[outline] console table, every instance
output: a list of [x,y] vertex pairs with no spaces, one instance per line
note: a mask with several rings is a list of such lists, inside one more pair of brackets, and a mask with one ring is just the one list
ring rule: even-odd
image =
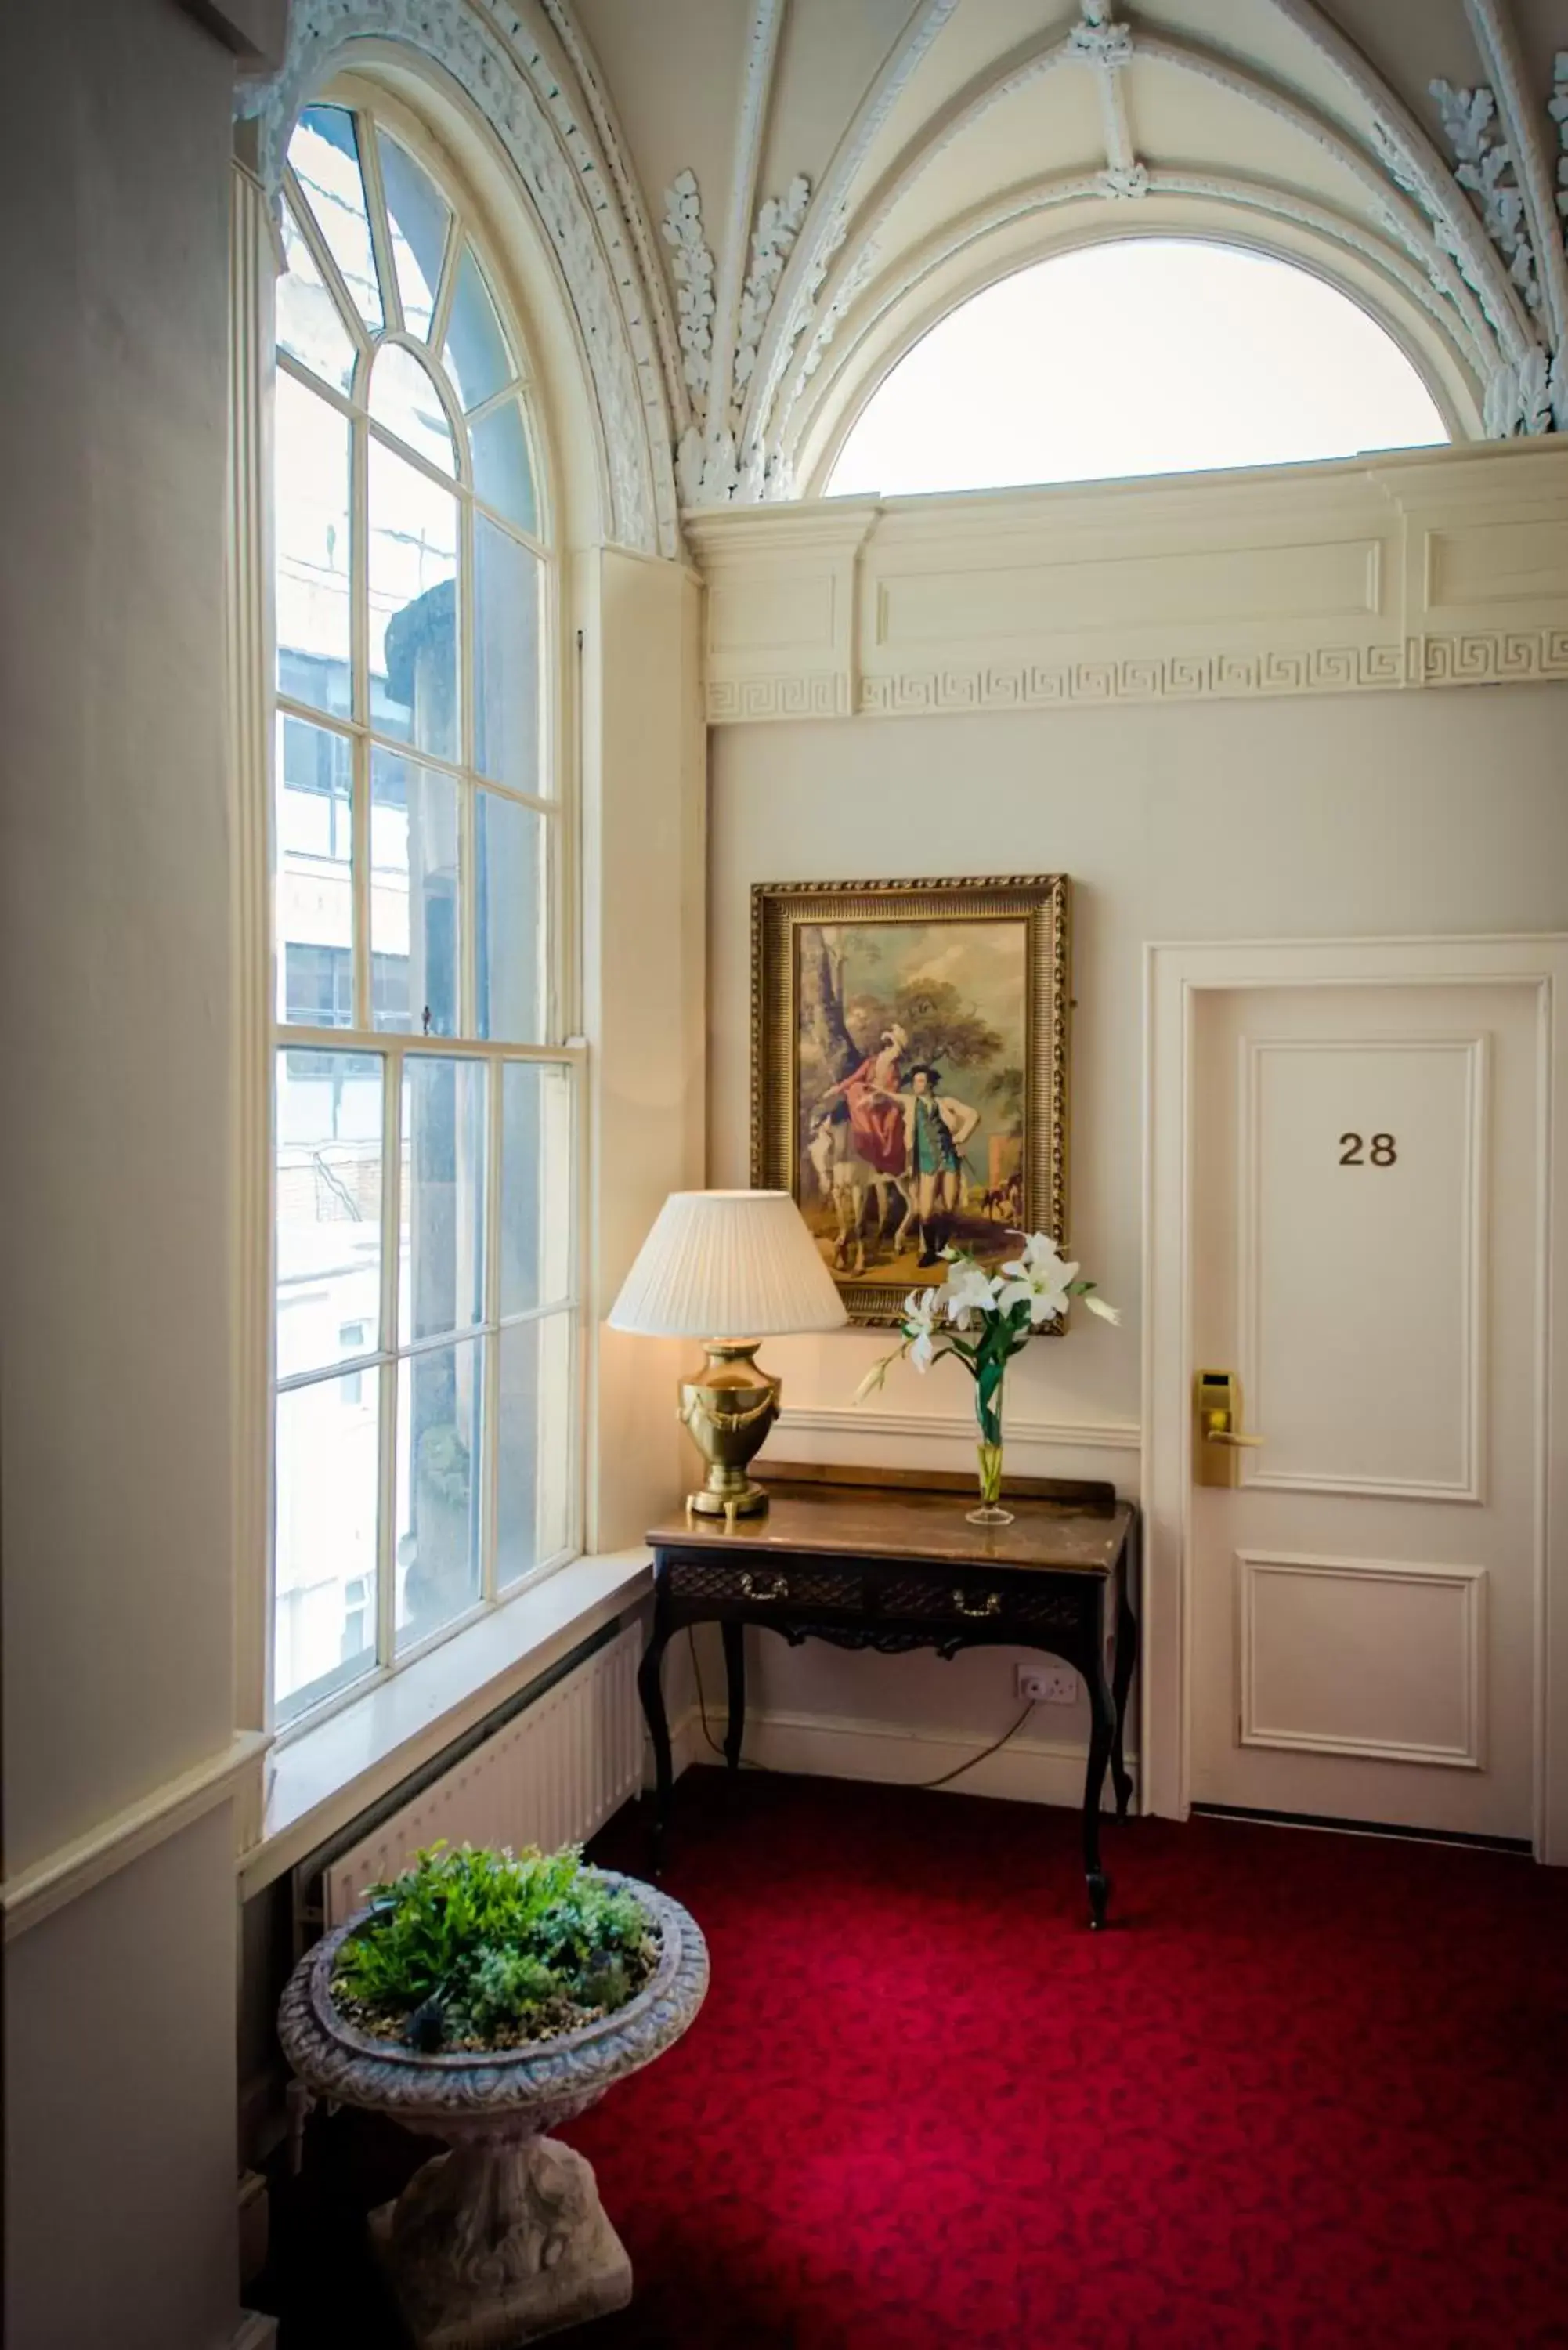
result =
[[1113,1775],[1118,1818],[1125,1818],[1133,1786],[1123,1753],[1124,1714],[1137,1648],[1130,1590],[1137,1570],[1137,1513],[1106,1484],[1044,1479],[1010,1479],[1004,1497],[1015,1523],[1001,1528],[968,1524],[975,1482],[957,1475],[780,1465],[763,1473],[772,1505],[765,1514],[728,1522],[685,1513],[658,1523],[646,1536],[655,1554],[655,1617],[638,1682],[657,1763],[654,1866],[657,1874],[672,1804],[672,1762],[660,1668],[665,1646],[682,1627],[714,1620],[722,1627],[728,1687],[727,1765],[739,1769],[744,1723],[743,1627],[762,1625],[796,1645],[809,1638],[891,1654],[929,1648],[946,1658],[974,1645],[1041,1648],[1077,1669],[1086,1687],[1092,1719],[1083,1808],[1084,1857],[1092,1929],[1105,1925],[1110,1887],[1100,1858],[1100,1805],[1107,1763]]

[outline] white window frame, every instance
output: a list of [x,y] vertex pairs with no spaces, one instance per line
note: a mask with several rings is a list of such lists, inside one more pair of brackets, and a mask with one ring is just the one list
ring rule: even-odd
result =
[[[579,1034],[580,974],[576,965],[578,817],[576,779],[566,740],[569,684],[556,468],[523,309],[461,169],[410,110],[378,86],[356,77],[337,78],[307,102],[342,106],[382,123],[427,171],[452,210],[428,347],[407,335],[389,247],[375,140],[360,139],[385,317],[379,336],[354,325],[359,351],[350,394],[324,382],[275,344],[271,332],[248,337],[236,302],[236,432],[231,500],[236,564],[246,556],[266,588],[259,613],[232,592],[233,622],[261,643],[265,739],[236,760],[240,796],[265,800],[265,1024],[241,1013],[242,1034],[265,1026],[265,1108],[241,1107],[239,1134],[265,1134],[265,1334],[267,1410],[265,1505],[239,1495],[240,1535],[265,1513],[266,1568],[259,1652],[242,1629],[238,1677],[259,1696],[276,1742],[308,1731],[580,1554],[584,1526],[586,1358],[583,1254],[586,1048]],[[524,794],[480,774],[474,764],[472,638],[475,496],[462,425],[453,428],[460,471],[455,482],[369,415],[369,354],[384,341],[406,343],[428,366],[441,348],[463,242],[472,244],[517,359],[534,462],[538,530],[531,534],[503,515],[493,518],[541,559],[541,780],[555,780],[553,795]],[[373,744],[455,780],[460,802],[460,1032],[473,1028],[477,996],[475,812],[481,788],[541,816],[546,847],[545,1037],[536,1045],[398,1033],[364,1024],[372,1007],[370,913],[370,757]],[[358,1355],[280,1379],[275,1377],[275,1071],[280,1052],[312,1048],[382,1059],[379,1345]],[[278,1723],[273,1695],[276,1635],[275,1422],[278,1396],[356,1373],[379,1381],[375,1663]],[[246,427],[244,373],[248,361],[252,383],[265,386],[269,370],[289,374],[350,422],[352,714],[337,718],[277,691],[272,622],[272,470],[269,437]],[[368,629],[368,455],[372,438],[457,497],[459,511],[459,759],[447,760],[377,732],[370,716]],[[397,1319],[401,1205],[401,1111],[405,1068],[420,1056],[476,1063],[488,1070],[483,1316],[462,1330],[400,1345]],[[473,1341],[482,1346],[484,1373],[474,1471],[480,1478],[481,1586],[473,1604],[400,1650],[396,1638],[397,1393],[400,1365],[421,1354]],[[281,1018],[270,881],[275,856],[276,747],[283,716],[298,719],[349,743],[351,764],[354,1026],[317,1028]],[[553,1318],[566,1322],[569,1343],[566,1529],[561,1547],[507,1585],[497,1580],[501,1331]],[[568,1291],[546,1305],[501,1315],[502,1074],[508,1063],[564,1068],[570,1077]],[[305,203],[295,209],[316,265],[347,320],[357,315]],[[236,246],[257,192],[241,173],[236,202]],[[249,511],[235,475],[251,452],[260,490]],[[256,931],[254,874],[250,876],[248,929]]]

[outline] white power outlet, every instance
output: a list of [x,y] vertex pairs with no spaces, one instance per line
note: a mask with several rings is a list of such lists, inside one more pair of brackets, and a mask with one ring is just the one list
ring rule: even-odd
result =
[[1033,1667],[1020,1664],[1016,1669],[1016,1690],[1020,1700],[1071,1705],[1077,1702],[1080,1693],[1080,1679],[1075,1669],[1064,1666]]

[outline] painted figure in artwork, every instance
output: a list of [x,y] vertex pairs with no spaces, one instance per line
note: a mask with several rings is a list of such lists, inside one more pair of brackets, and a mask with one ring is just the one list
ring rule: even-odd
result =
[[883,1032],[876,1053],[866,1056],[842,1081],[827,1088],[822,1097],[824,1106],[841,1099],[848,1117],[857,1154],[878,1173],[885,1176],[903,1174],[906,1162],[904,1121],[897,1104],[903,1054],[909,1043],[907,1032],[896,1024]]
[[1009,1246],[1000,1211],[1022,1179],[1028,1035],[1029,931],[1023,919],[865,920],[801,924],[793,940],[793,1191],[834,1274],[848,1284],[877,1283],[907,1289],[940,1274],[940,1249],[952,1243],[998,1263]]
[[981,1111],[953,1097],[940,1094],[940,1073],[929,1064],[919,1064],[909,1070],[909,1089],[883,1097],[890,1104],[897,1104],[902,1115],[904,1155],[913,1187],[913,1205],[919,1223],[921,1268],[934,1266],[951,1236],[953,1221],[964,1199],[962,1150],[981,1122]]

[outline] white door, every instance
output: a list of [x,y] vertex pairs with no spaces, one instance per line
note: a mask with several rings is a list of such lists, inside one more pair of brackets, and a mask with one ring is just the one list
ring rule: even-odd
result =
[[1200,992],[1196,1000],[1191,1201],[1193,1368],[1239,1375],[1242,1426],[1264,1440],[1257,1450],[1230,1451],[1234,1487],[1194,1486],[1190,1642],[1191,1796],[1197,1803],[1527,1839],[1532,1830],[1537,1390],[1537,1030],[1534,990],[1521,986],[1380,984]]

